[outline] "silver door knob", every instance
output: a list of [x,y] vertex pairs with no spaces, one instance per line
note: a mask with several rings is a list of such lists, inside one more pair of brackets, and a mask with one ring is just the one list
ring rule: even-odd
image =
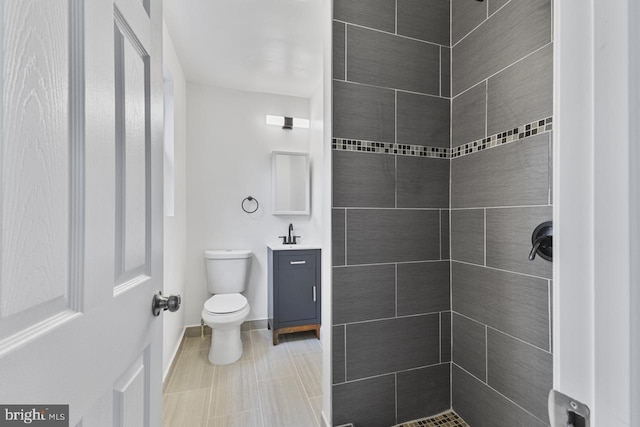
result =
[[152,311],[154,316],[159,316],[162,311],[168,310],[171,312],[175,312],[180,308],[181,300],[181,295],[171,295],[167,297],[163,296],[161,291],[159,291],[153,296],[152,305]]

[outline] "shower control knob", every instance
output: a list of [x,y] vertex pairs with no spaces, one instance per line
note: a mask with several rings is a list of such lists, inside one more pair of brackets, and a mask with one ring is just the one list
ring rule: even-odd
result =
[[171,295],[167,297],[163,296],[161,291],[159,291],[153,296],[152,305],[152,311],[154,316],[159,316],[162,311],[168,310],[171,312],[175,312],[180,308],[181,302],[181,295]]

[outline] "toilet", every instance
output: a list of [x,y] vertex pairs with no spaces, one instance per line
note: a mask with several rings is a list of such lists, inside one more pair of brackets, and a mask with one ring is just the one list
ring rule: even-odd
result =
[[209,293],[215,294],[205,302],[202,314],[202,319],[212,330],[212,337],[208,360],[215,365],[224,365],[233,363],[241,357],[243,352],[240,327],[249,315],[250,307],[246,298],[239,293],[244,291],[247,285],[252,254],[251,250],[204,250],[207,274],[207,285]]

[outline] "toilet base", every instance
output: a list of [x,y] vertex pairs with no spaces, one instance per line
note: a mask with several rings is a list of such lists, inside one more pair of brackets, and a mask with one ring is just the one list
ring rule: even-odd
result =
[[212,336],[210,349],[208,358],[210,362],[215,365],[227,365],[236,362],[242,356],[243,348],[241,337],[240,326],[226,329],[212,329]]

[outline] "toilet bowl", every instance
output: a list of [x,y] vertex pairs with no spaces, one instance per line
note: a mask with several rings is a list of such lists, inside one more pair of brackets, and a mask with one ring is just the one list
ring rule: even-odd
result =
[[214,295],[206,301],[202,313],[202,319],[212,330],[212,339],[209,354],[209,360],[212,364],[219,365],[224,365],[233,363],[241,357],[243,350],[240,328],[242,324],[247,318],[250,312],[250,307],[245,297],[238,293],[224,294]]
[[246,289],[252,252],[248,250],[206,250],[204,254],[206,263],[208,291],[214,295],[207,299],[202,310],[202,319],[212,330],[212,337],[208,360],[214,365],[224,365],[234,363],[242,356],[241,325],[247,318],[250,312],[250,306],[246,298],[240,293]]

